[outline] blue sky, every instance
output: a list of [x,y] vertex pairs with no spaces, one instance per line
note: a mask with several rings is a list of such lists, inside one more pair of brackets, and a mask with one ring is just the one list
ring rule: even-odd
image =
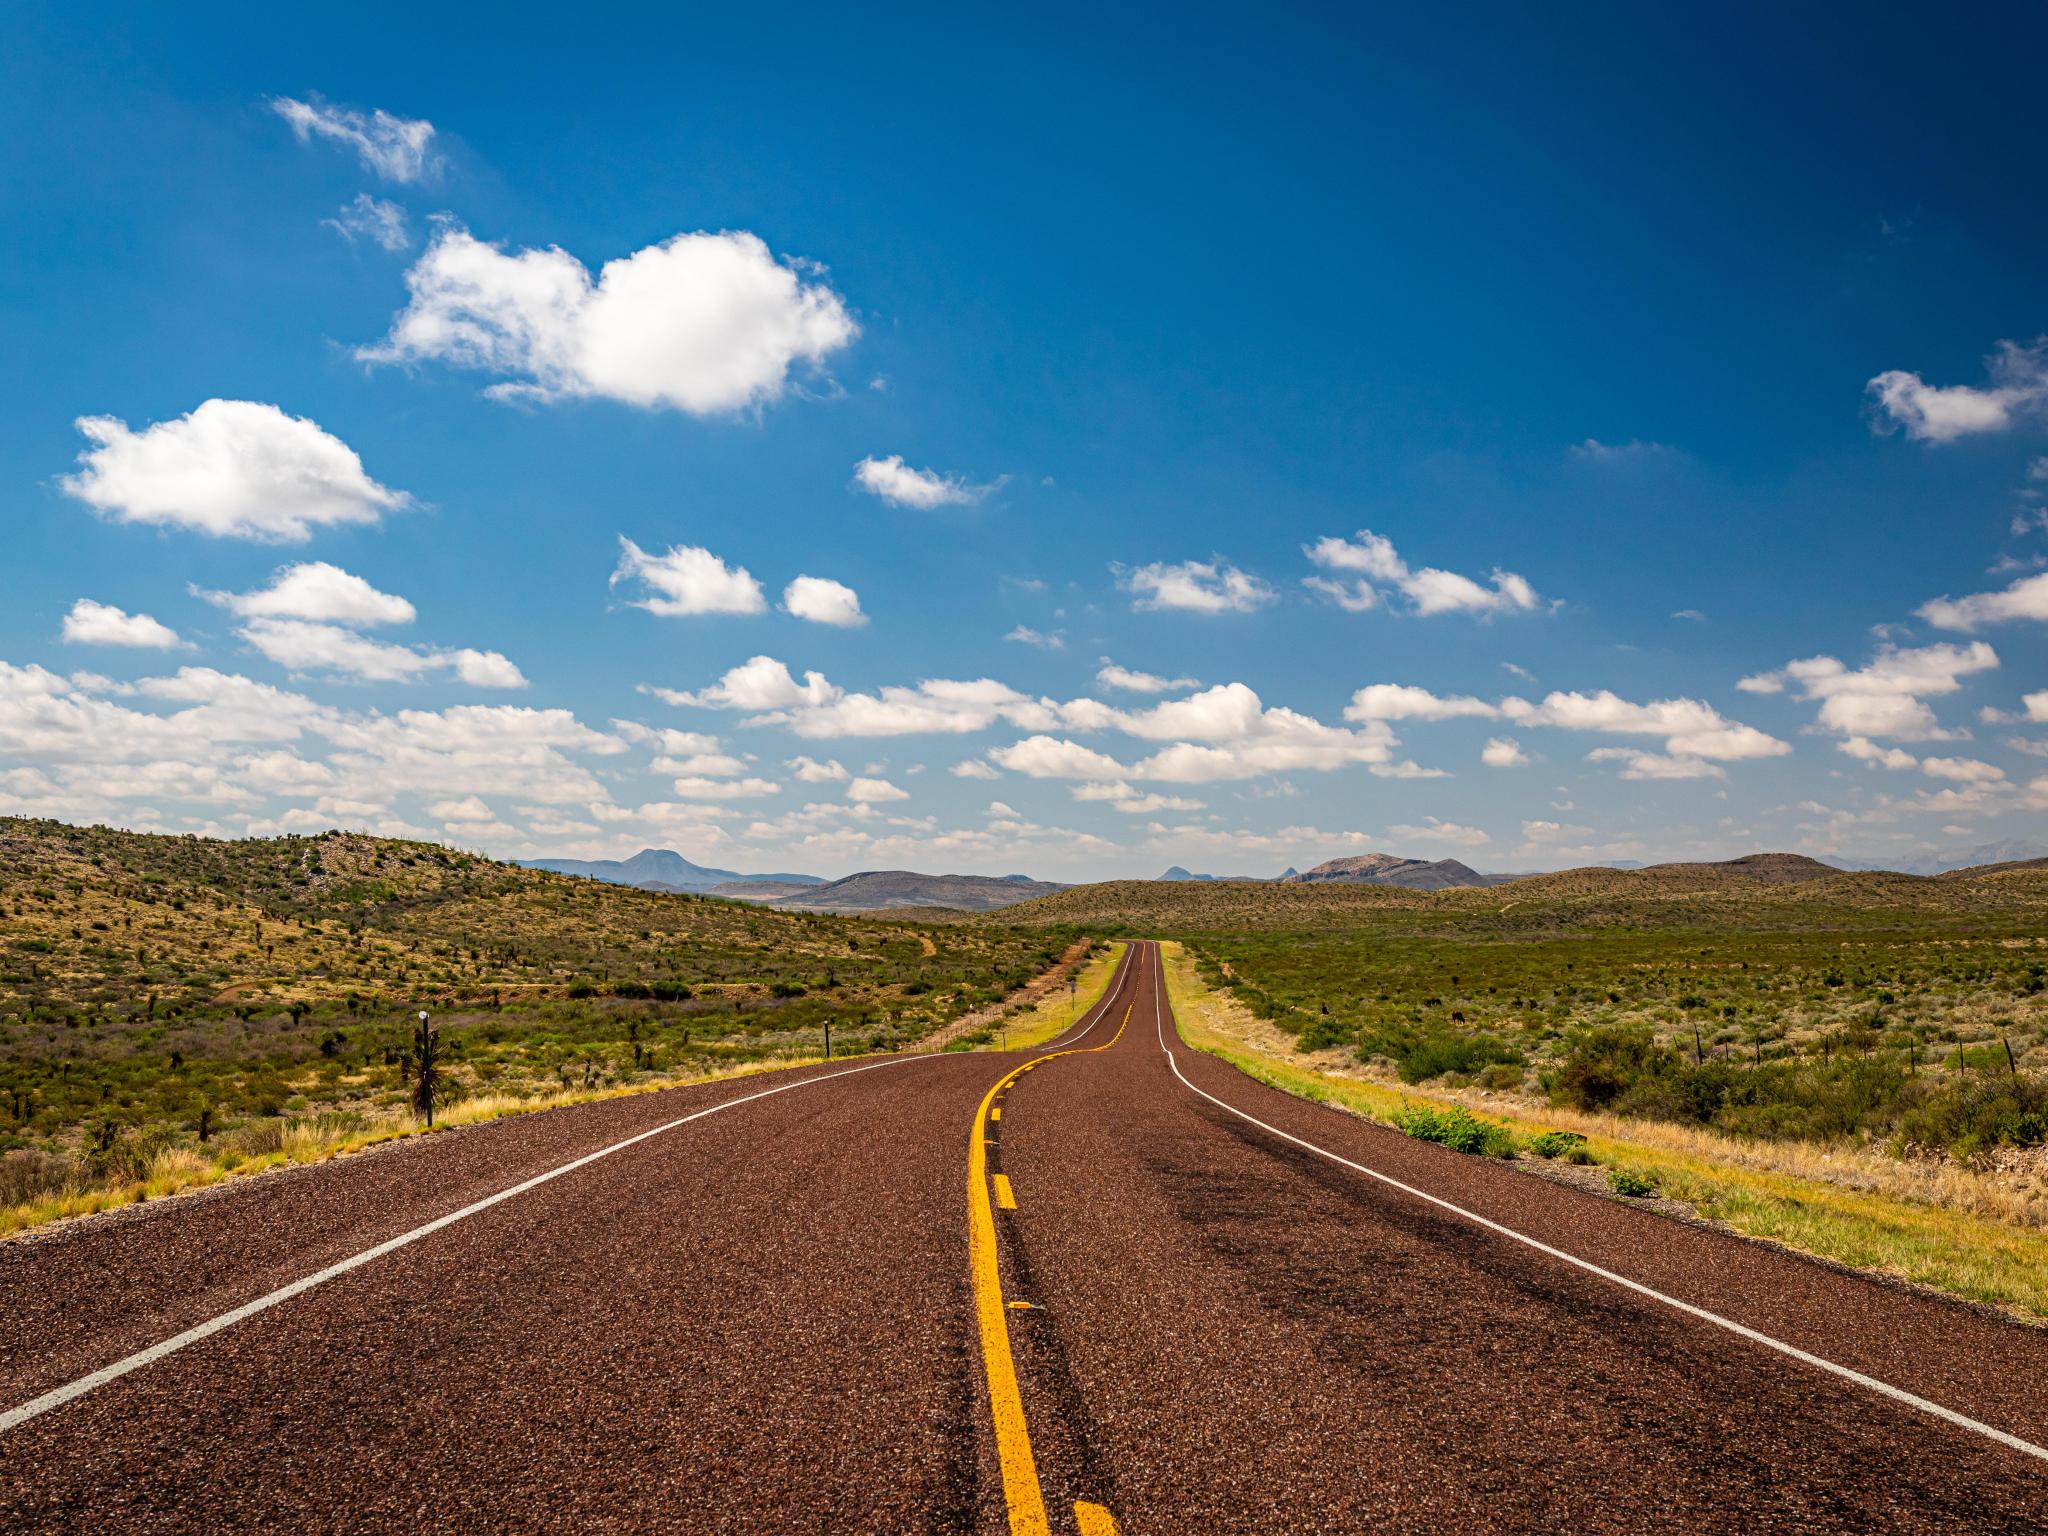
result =
[[1882,861],[2042,832],[2047,806],[2048,251],[2032,68],[2048,28],[2018,7],[1929,28],[1923,12],[1584,8],[1559,15],[1052,9],[1021,20],[795,9],[753,19],[662,12],[570,30],[555,13],[356,6],[328,15],[15,5],[0,58],[4,302],[0,383],[0,811],[232,835],[355,825],[522,856],[670,847],[724,867],[1151,875],[1168,864],[1257,873],[1379,847],[1506,870],[1783,848]]

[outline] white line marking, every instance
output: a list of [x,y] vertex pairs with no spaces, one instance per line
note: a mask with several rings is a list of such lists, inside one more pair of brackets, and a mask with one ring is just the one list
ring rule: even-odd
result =
[[1490,1219],[1302,1139],[1254,1117],[1193,1084],[1184,1076],[1163,1037],[1163,963],[1156,962],[1155,1023],[1160,1045],[1175,1076],[1194,1093],[1272,1135],[1616,1285],[1965,1430],[2042,1461],[2048,1461],[2047,1449],[1912,1393],[1836,1363],[1537,1240]]
[[0,1435],[113,1381],[276,1306],[296,1296],[494,1206],[636,1144],[712,1114],[761,1099],[830,1080],[912,1062],[942,1059],[938,1054],[901,1057],[783,1084],[701,1109],[599,1149],[488,1196],[299,1279],[0,1414]]

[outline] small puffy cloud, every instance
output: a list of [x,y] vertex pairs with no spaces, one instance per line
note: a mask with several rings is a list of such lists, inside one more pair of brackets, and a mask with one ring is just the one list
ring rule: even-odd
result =
[[673,781],[674,792],[683,799],[717,801],[763,797],[779,793],[779,785],[758,777],[737,778],[706,775],[683,775]]
[[1344,713],[1345,718],[1356,721],[1417,719],[1427,721],[1438,721],[1460,717],[1495,718],[1501,713],[1500,707],[1470,696],[1439,696],[1421,687],[1383,683],[1366,686],[1355,691]]
[[1654,781],[1726,778],[1726,771],[1716,764],[1697,757],[1670,755],[1625,748],[1600,748],[1588,753],[1589,762],[1618,762],[1624,765],[1620,776],[1624,779]]
[[386,251],[394,253],[409,248],[411,241],[404,209],[394,202],[376,198],[367,193],[359,193],[351,203],[343,206],[335,217],[322,221],[323,225],[333,229],[353,245],[358,238],[367,238]]
[[290,125],[301,143],[317,137],[355,149],[364,168],[389,181],[404,183],[419,181],[433,166],[431,148],[435,130],[427,120],[402,118],[381,109],[364,112],[330,105],[315,97],[308,101],[276,96],[266,104]]
[[978,759],[967,759],[955,764],[948,770],[951,775],[964,779],[979,780],[993,780],[999,776],[996,770],[988,764]]
[[1064,649],[1065,641],[1063,634],[1043,632],[1020,623],[1002,637],[1005,641],[1027,645],[1051,651]]
[[1834,657],[1818,656],[1795,661],[1780,670],[1743,679],[1737,686],[1750,692],[1778,692],[1788,687],[1797,688],[1800,698],[1819,702],[1819,725],[1844,736],[1907,741],[1945,740],[1957,734],[1943,729],[1924,699],[1956,693],[1964,677],[1999,666],[1998,654],[1983,641],[1964,646],[1945,643],[1914,649],[1885,646],[1864,668],[1852,669]]
[[496,813],[479,797],[472,795],[466,797],[442,799],[428,803],[427,809],[430,815],[443,822],[487,822],[496,820]]
[[1124,779],[1129,770],[1107,755],[1072,741],[1044,735],[1034,735],[1011,745],[994,749],[987,756],[1002,768],[1034,778],[1072,779],[1114,781]]
[[874,693],[848,692],[833,685],[820,673],[807,671],[803,685],[796,682],[783,662],[762,655],[730,670],[716,683],[694,693],[654,690],[658,696],[675,704],[739,710],[750,716],[748,724],[784,726],[799,737],[814,740],[937,733],[962,734],[982,730],[1000,720],[1029,729],[1043,729],[1060,721],[1062,712],[1048,701],[1033,699],[995,680],[925,680],[913,686],[886,686]]
[[1133,609],[1141,611],[1180,611],[1210,614],[1253,611],[1273,601],[1276,595],[1266,582],[1214,556],[1211,561],[1155,562],[1129,570],[1116,566],[1120,586],[1134,596]]
[[1926,602],[1917,611],[1920,617],[1936,628],[1969,632],[1983,625],[2019,620],[2048,621],[2048,571],[2014,581],[2001,591],[1973,594],[1955,600],[1946,596]]
[[975,485],[960,477],[909,466],[900,454],[881,458],[865,457],[854,466],[854,486],[895,505],[930,511],[946,505],[972,505],[981,502],[1001,486],[1001,481]]
[[853,778],[846,789],[846,798],[859,804],[878,804],[904,801],[910,798],[908,792],[884,779],[863,776]]
[[1928,385],[1917,372],[1890,370],[1871,378],[1866,387],[1880,428],[1902,428],[1910,439],[1943,444],[1967,436],[2006,430],[2020,417],[2039,411],[2048,401],[2048,337],[2028,345],[2002,340],[1986,364],[1988,382],[1984,387]]
[[716,614],[755,614],[765,611],[767,604],[760,584],[744,567],[732,567],[706,549],[693,546],[671,546],[663,555],[651,555],[626,536],[620,535],[621,559],[611,576],[611,585],[638,579],[653,595],[634,601],[634,605],[661,616]]
[[1121,667],[1104,659],[1096,675],[1098,682],[1106,688],[1153,695],[1200,687],[1200,680],[1190,677],[1168,678],[1145,672]]
[[812,268],[779,262],[759,238],[743,231],[683,234],[605,264],[595,279],[578,259],[559,248],[509,253],[445,222],[406,276],[411,299],[382,343],[358,350],[366,361],[397,363],[437,361],[501,376],[489,396],[550,402],[601,397],[649,409],[671,409],[698,416],[738,412],[779,400],[798,366],[817,365],[852,341],[859,330],[840,296],[821,281],[805,281]]
[[453,666],[459,680],[469,686],[500,689],[515,689],[527,687],[527,681],[520,669],[501,653],[464,648],[452,652],[436,654]]
[[1445,821],[1429,815],[1421,825],[1393,825],[1386,829],[1387,839],[1398,841],[1415,841],[1447,843],[1467,847],[1477,847],[1490,842],[1490,835],[1481,829]]
[[1437,568],[1411,569],[1387,537],[1363,529],[1352,539],[1326,536],[1302,549],[1312,563],[1333,574],[1305,577],[1303,585],[1350,611],[1364,611],[1378,605],[1380,589],[1391,587],[1406,596],[1417,614],[1460,612],[1484,615],[1537,609],[1543,605],[1530,583],[1518,574],[1495,567],[1488,586],[1461,574]]
[[267,659],[294,672],[337,672],[374,682],[410,682],[436,670],[452,669],[462,682],[475,687],[517,689],[528,685],[519,668],[500,653],[465,649],[452,651],[422,649],[376,640],[343,626],[292,619],[258,617],[241,624],[236,633]]
[[850,776],[848,770],[836,760],[821,762],[806,756],[798,756],[789,760],[787,765],[800,783],[815,784],[834,782],[845,782]]
[[867,616],[861,611],[859,597],[853,588],[835,580],[799,574],[784,590],[782,607],[791,615],[806,621],[844,628],[859,627],[867,624]]
[[1932,777],[1958,783],[1983,785],[2003,782],[2006,778],[2005,770],[1979,760],[1954,757],[1926,757],[1920,764],[1922,772]]
[[736,710],[754,714],[777,713],[795,709],[820,707],[840,697],[842,692],[828,683],[820,672],[806,672],[804,683],[798,684],[785,664],[763,654],[728,670],[719,681],[694,693],[655,689],[656,695],[673,704]]
[[1899,748],[1887,748],[1860,736],[1853,736],[1837,743],[1837,750],[1850,757],[1892,771],[1904,771],[1918,766],[1918,760],[1911,753]]
[[1530,761],[1513,738],[1495,737],[1488,739],[1481,751],[1481,760],[1487,766],[1495,768],[1506,768],[1524,766]]
[[[1752,727],[1728,720],[1704,702],[1683,697],[1640,704],[1626,700],[1605,689],[1595,693],[1553,692],[1536,705],[1519,699],[1503,700],[1501,715],[1519,725],[1554,727],[1611,734],[1664,737],[1665,752],[1682,759],[1743,760],[1789,754],[1790,745]],[[1690,776],[1671,773],[1667,777]]]
[[1070,792],[1075,800],[1085,802],[1106,802],[1119,813],[1132,815],[1198,811],[1204,809],[1204,802],[1188,797],[1140,791],[1126,781],[1084,783],[1073,786]]
[[172,629],[147,614],[131,614],[118,607],[80,597],[74,604],[63,620],[62,637],[64,643],[165,650],[179,648],[183,643]]
[[244,618],[290,618],[360,627],[411,622],[417,617],[415,607],[404,598],[377,590],[366,580],[327,562],[306,562],[278,568],[268,586],[247,593],[203,592],[205,599]]
[[274,405],[211,398],[185,416],[134,432],[124,422],[109,416],[79,418],[76,427],[95,445],[79,454],[80,470],[59,480],[63,491],[115,520],[272,542],[304,542],[317,527],[376,523],[384,513],[410,506],[410,497],[371,480],[354,450],[309,420],[289,416]]

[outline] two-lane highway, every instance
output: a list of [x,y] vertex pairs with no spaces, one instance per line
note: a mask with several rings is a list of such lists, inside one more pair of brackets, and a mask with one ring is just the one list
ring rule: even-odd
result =
[[1035,1053],[884,1058],[630,1098],[475,1128],[0,1245],[0,1530],[391,1530],[427,1525],[514,1530],[1155,1532],[1426,1530],[2016,1530],[2048,1528],[2048,1336],[1442,1150],[1268,1090],[1177,1041],[1154,945],[1134,945],[1106,997],[1061,1040]]

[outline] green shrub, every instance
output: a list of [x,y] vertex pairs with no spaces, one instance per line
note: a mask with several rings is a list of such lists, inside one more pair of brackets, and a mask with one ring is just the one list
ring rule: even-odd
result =
[[1659,1193],[1659,1187],[1655,1180],[1632,1171],[1616,1168],[1609,1172],[1609,1185],[1614,1192],[1627,1197],[1640,1198],[1655,1196]]
[[1586,1149],[1586,1137],[1579,1133],[1560,1130],[1548,1130],[1531,1137],[1525,1144],[1528,1150],[1545,1159],[1567,1157],[1575,1151]]
[[1445,1108],[1423,1107],[1405,1108],[1395,1115],[1395,1124],[1409,1136],[1443,1145],[1461,1153],[1508,1158],[1514,1157],[1514,1139],[1507,1127],[1496,1122],[1482,1120],[1460,1105]]

